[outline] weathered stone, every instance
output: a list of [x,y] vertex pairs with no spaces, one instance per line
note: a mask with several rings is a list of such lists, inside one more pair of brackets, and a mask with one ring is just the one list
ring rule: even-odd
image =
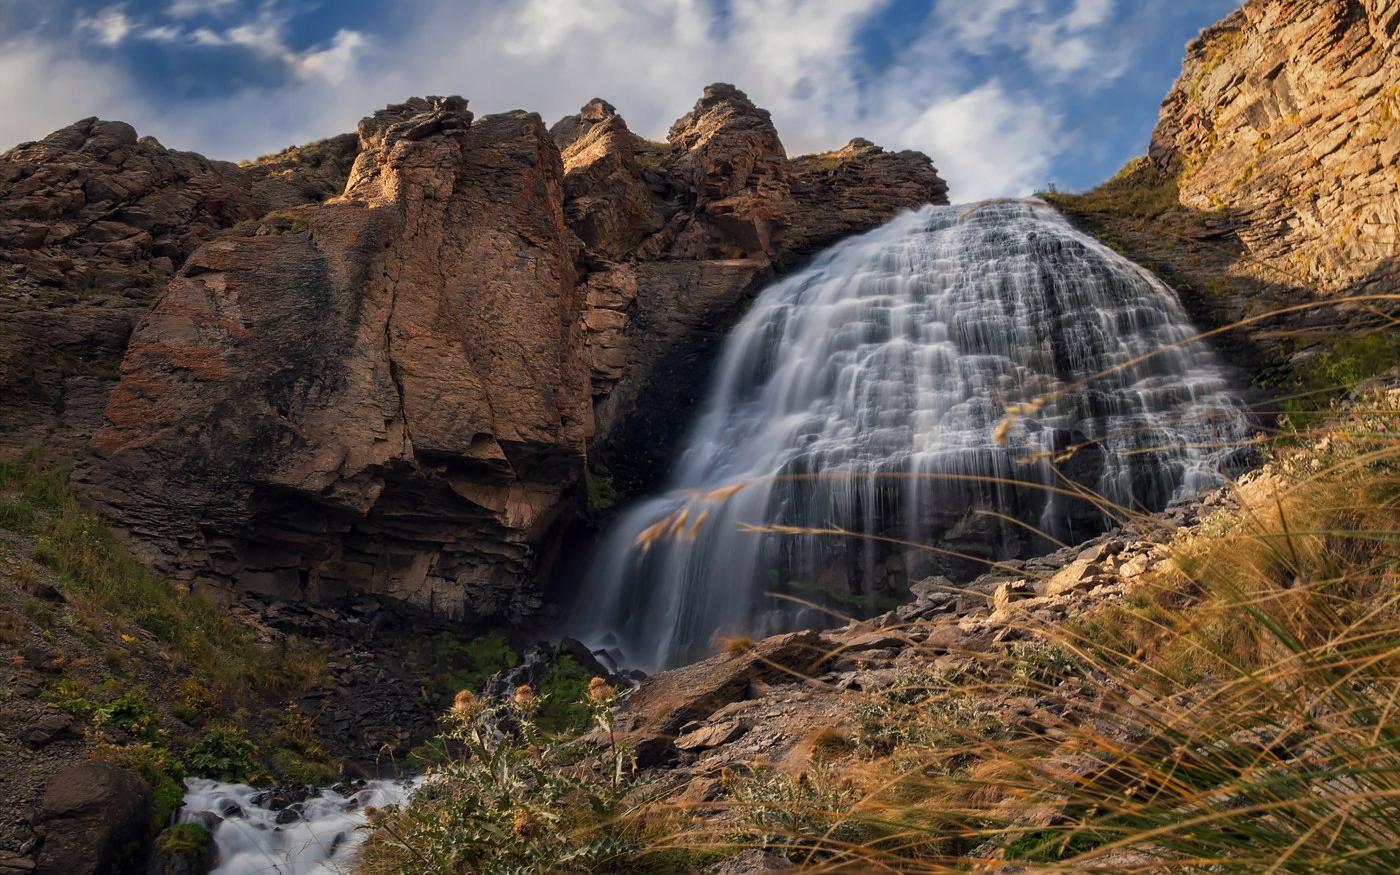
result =
[[18,735],[24,742],[35,747],[43,747],[61,739],[79,737],[79,733],[75,730],[71,718],[61,713],[48,713],[40,716],[19,731]]
[[1049,597],[1057,597],[1066,593],[1091,586],[1102,569],[1095,563],[1095,559],[1092,555],[1075,561],[1060,570],[1044,583],[1044,594]]
[[681,735],[675,740],[675,748],[684,751],[696,751],[720,746],[729,743],[742,736],[749,728],[740,720],[727,720],[704,725]]
[[[360,150],[342,198],[287,213],[287,227],[270,223],[207,245],[192,256],[135,335],[106,411],[110,424],[92,441],[101,461],[87,485],[117,521],[160,550],[157,564],[177,576],[287,599],[335,598],[349,592],[380,592],[447,616],[519,616],[531,607],[522,580],[528,569],[529,544],[578,470],[591,423],[577,324],[582,306],[574,282],[571,236],[563,223],[560,159],[537,117],[518,112],[474,121],[460,98],[433,98],[390,107],[360,124]],[[215,572],[210,558],[231,553],[234,562]]]
[[50,779],[43,797],[39,817],[44,834],[35,869],[36,875],[122,875],[142,872],[150,836],[150,789],[135,772],[107,764],[89,762],[71,765],[61,770]]
[[752,848],[743,851],[731,858],[716,864],[708,870],[709,875],[747,875],[751,873],[791,871],[794,867],[785,857],[769,851]]
[[824,640],[814,632],[806,631],[766,639],[739,654],[721,654],[691,665],[648,678],[633,695],[625,700],[619,710],[619,725],[631,733],[658,733],[673,737],[690,721],[706,719],[724,706],[747,698],[751,685],[780,680],[789,682],[817,675],[828,657],[829,648]]
[[166,148],[150,137],[139,138],[129,124],[88,118],[0,155],[0,396],[0,447],[39,442],[70,446],[85,440],[101,425],[102,400],[110,387],[128,335],[140,314],[159,293],[174,267],[206,240],[241,221],[255,220],[269,211],[324,198],[341,191],[353,153],[353,138],[337,138],[286,152],[244,167]]

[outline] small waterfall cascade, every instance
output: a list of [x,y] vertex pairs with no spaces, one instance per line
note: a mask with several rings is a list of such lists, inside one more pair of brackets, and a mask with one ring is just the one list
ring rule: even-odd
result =
[[306,789],[304,799],[281,806],[270,789],[191,778],[186,780],[186,791],[178,821],[200,823],[209,830],[216,851],[212,875],[262,875],[269,872],[284,875],[333,875],[353,870],[354,851],[368,834],[363,828],[369,808],[404,804],[415,787],[415,781],[373,780],[356,787]]
[[[569,631],[628,665],[652,671],[709,655],[720,634],[770,634],[831,623],[820,604],[845,613],[874,613],[882,598],[899,595],[889,580],[933,573],[979,574],[978,561],[1028,556],[1102,532],[1118,507],[1149,511],[1217,484],[1250,433],[1247,417],[1215,355],[1200,342],[1173,291],[1149,273],[1076,229],[1044,202],[1032,200],[926,207],[825,251],[805,269],[766,289],[726,340],[711,388],[665,492],[634,504],[605,533],[573,607]],[[778,531],[774,527],[837,530],[885,539]],[[935,545],[941,552],[889,546],[895,540]]]

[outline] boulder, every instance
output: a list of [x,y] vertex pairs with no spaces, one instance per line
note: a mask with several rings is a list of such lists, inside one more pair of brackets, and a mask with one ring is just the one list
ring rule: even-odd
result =
[[829,658],[830,646],[816,632],[804,631],[765,639],[738,654],[724,653],[696,663],[649,677],[618,708],[618,726],[629,733],[661,735],[674,738],[687,723],[706,720],[726,705],[749,698],[751,685],[780,681],[788,682],[816,676]]
[[99,461],[85,485],[113,519],[157,549],[158,566],[197,585],[248,591],[286,600],[325,600],[353,593],[381,593],[447,617],[523,615],[534,606],[526,587],[530,537],[538,533],[579,469],[591,421],[578,325],[582,302],[575,285],[572,236],[563,222],[560,157],[537,116],[513,113],[474,120],[462,98],[430,98],[392,106],[360,122],[360,149],[342,197],[282,215],[197,250],[134,335],[106,413],[109,424],[92,441]]
[[794,867],[785,857],[766,850],[752,848],[742,851],[733,857],[716,864],[708,870],[709,875],[750,875],[750,873],[793,871]]
[[34,875],[121,875],[144,872],[145,857],[151,837],[150,789],[135,772],[104,763],[84,762],[67,766],[50,778],[43,795],[38,819],[44,838],[37,857]]

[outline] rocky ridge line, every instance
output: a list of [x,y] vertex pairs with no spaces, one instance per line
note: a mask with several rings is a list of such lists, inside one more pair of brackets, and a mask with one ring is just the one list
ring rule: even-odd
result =
[[[613,108],[598,99],[548,132],[538,116],[520,111],[475,118],[461,97],[414,98],[362,120],[343,192],[322,202],[284,204],[258,219],[240,221],[189,253],[134,332],[76,485],[158,570],[219,599],[241,592],[284,601],[327,602],[364,594],[389,597],[447,618],[517,621],[539,605],[533,582],[539,545],[546,544],[586,465],[634,483],[660,476],[685,414],[704,386],[708,354],[740,304],[777,271],[839,236],[873,226],[902,209],[945,199],[946,187],[922,154],[885,152],[862,141],[813,159],[789,160],[767,114],[731,85],[714,85],[659,145],[634,135]],[[258,173],[290,181],[308,172],[294,155],[272,156]],[[220,166],[232,178],[252,170]]]

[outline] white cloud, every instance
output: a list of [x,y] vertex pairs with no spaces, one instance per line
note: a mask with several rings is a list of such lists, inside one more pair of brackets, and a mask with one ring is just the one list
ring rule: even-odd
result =
[[134,26],[132,20],[126,15],[123,6],[114,6],[102,10],[94,15],[80,17],[77,22],[77,30],[91,33],[99,44],[107,46],[117,46],[130,34]]
[[221,15],[237,7],[239,0],[174,0],[167,6],[166,13],[173,18],[186,18],[198,15]]
[[135,108],[129,101],[134,89],[120,70],[112,66],[61,53],[53,45],[23,39],[0,42],[0,119],[0,152],[19,142],[37,139],[77,120],[92,115],[111,115],[111,107]]
[[1117,77],[1124,69],[1121,47],[1103,29],[1112,22],[1116,0],[1076,0],[1068,9],[1051,5],[1047,0],[980,0],[974,4],[967,0],[939,0],[936,17],[941,21],[939,42],[979,55],[1009,50],[1022,56],[1032,67],[1057,79],[1065,79],[1094,67],[1094,82],[1100,86]]
[[367,42],[363,35],[355,31],[342,29],[336,33],[330,46],[323,49],[304,53],[295,58],[293,65],[300,75],[319,77],[331,83],[339,83],[345,80],[352,70],[359,55],[367,46]]
[[173,43],[178,41],[184,36],[178,27],[167,25],[147,27],[141,33],[142,38],[161,43]]
[[[548,124],[598,95],[616,104],[635,131],[659,138],[712,81],[733,82],[769,111],[791,155],[838,146],[858,135],[892,148],[915,148],[929,153],[959,200],[1025,192],[1045,181],[1051,159],[1066,146],[1056,109],[1001,82],[970,82],[961,77],[962,62],[977,41],[997,40],[1008,15],[1034,0],[981,0],[954,20],[932,18],[917,24],[923,35],[888,68],[870,69],[862,63],[857,36],[889,0],[654,0],[642,5],[607,0],[515,0],[467,5],[449,0],[421,0],[417,25],[390,44],[377,45],[355,30],[341,30],[326,44],[300,50],[289,45],[287,14],[269,0],[250,18],[179,31],[186,46],[238,47],[285,66],[293,75],[278,86],[237,89],[196,102],[146,103],[139,89],[103,89],[102,115],[126,119],[167,144],[229,159],[245,158],[352,128],[360,117],[413,94],[464,94],[478,114],[520,108],[538,111]],[[0,125],[5,143],[41,135],[77,117],[67,110],[54,124]],[[1071,14],[1090,21],[1104,0],[1080,0]],[[74,56],[52,64],[69,64],[76,77],[93,72]],[[0,101],[0,109],[33,101],[19,92]],[[151,40],[170,39],[169,30],[147,27],[142,33]],[[967,45],[947,40],[953,26],[967,31]]]
[[995,79],[971,91],[932,104],[900,133],[903,142],[916,143],[938,157],[941,174],[950,182],[951,195],[961,202],[1001,195],[1024,195],[1046,182],[1055,142],[1063,138],[1058,117],[1041,107],[1008,94]]

